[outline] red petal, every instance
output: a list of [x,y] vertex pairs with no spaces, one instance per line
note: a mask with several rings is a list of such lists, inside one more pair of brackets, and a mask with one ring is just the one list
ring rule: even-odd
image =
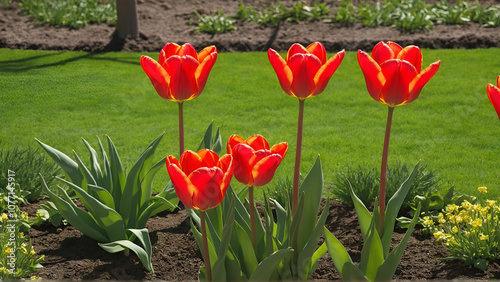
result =
[[379,43],[375,45],[374,49],[373,49],[371,57],[380,65],[384,62],[391,59],[395,59],[397,54],[391,47],[391,45],[395,44],[396,43],[389,42],[387,42],[392,44],[387,44],[383,42],[379,42]]
[[178,165],[176,166],[180,167],[179,161],[174,156],[170,155],[168,157],[167,155],[166,161],[166,165],[169,166],[171,164]]
[[182,45],[181,45],[176,54],[177,55],[181,57],[186,56],[190,56],[197,60],[198,62],[198,55],[195,49],[191,44],[187,43],[186,43]]
[[255,160],[256,158],[254,150],[248,145],[244,143],[240,143],[233,147],[232,151],[233,161],[234,177],[241,183],[248,186],[253,186],[252,168],[256,161]]
[[361,51],[358,51],[357,56],[358,62],[363,72],[368,91],[372,98],[380,102],[380,97],[382,90],[383,86],[386,81],[380,67],[378,63],[365,52]]
[[214,167],[218,165],[219,159],[218,155],[213,151],[208,149],[203,149],[197,152],[197,154],[201,157],[203,164],[203,166],[208,167]]
[[315,42],[311,44],[306,48],[308,52],[309,53],[314,55],[320,59],[321,63],[324,64],[326,63],[327,59],[327,54],[325,49],[323,45],[319,42]]
[[159,57],[159,62],[163,67],[164,65],[166,60],[170,57],[174,55],[178,55],[177,52],[180,47],[178,44],[174,43],[167,43],[160,52]]
[[187,208],[193,209],[192,201],[192,197],[195,192],[195,188],[184,172],[175,164],[167,165],[167,169],[171,180],[174,186],[174,188],[179,199],[184,205]]
[[271,181],[274,175],[277,168],[282,160],[281,156],[277,154],[273,154],[266,157],[257,162],[254,167],[252,171],[252,175],[254,180],[254,186],[257,187],[265,185]]
[[314,79],[317,86],[316,90],[314,94],[315,95],[317,95],[323,92],[327,85],[331,77],[337,69],[344,57],[346,51],[342,50],[327,61],[318,71]]
[[381,101],[391,107],[394,107],[405,103],[409,99],[410,91],[410,84],[417,75],[415,67],[408,62],[396,59],[395,59],[384,62],[381,66],[383,75],[386,79],[386,82],[382,90]]
[[284,142],[277,144],[273,146],[270,150],[273,154],[278,154],[283,158],[284,158],[287,152],[288,147],[288,143],[287,142]]
[[421,72],[414,78],[410,85],[410,95],[409,99],[404,103],[407,104],[415,100],[419,95],[422,89],[427,82],[435,75],[438,70],[440,66],[440,61],[438,61],[432,64]]
[[397,59],[405,60],[412,64],[416,69],[419,74],[421,70],[422,60],[423,60],[421,51],[419,47],[415,46],[408,46],[401,50],[401,52],[397,55]]
[[290,87],[292,82],[293,76],[293,75],[290,69],[287,65],[285,60],[275,51],[269,48],[268,53],[268,58],[276,73],[280,84],[285,93],[289,95],[293,96],[290,91]]
[[212,45],[212,46],[205,47],[203,50],[198,53],[197,57],[200,64],[204,61],[207,56],[212,54],[213,53],[217,53],[217,51],[216,46]]
[[227,152],[228,154],[232,154],[232,150],[237,144],[241,143],[245,143],[247,141],[241,137],[237,135],[233,135],[229,137],[227,144]]
[[175,55],[170,57],[166,60],[165,67],[166,70],[170,76],[170,90],[172,94],[175,98],[175,101],[180,102],[192,99],[192,95],[196,92],[197,88],[197,84],[195,79],[194,74],[198,65],[198,61],[192,57],[188,56],[182,57]]
[[256,151],[258,150],[265,149],[269,150],[269,145],[267,141],[263,136],[259,135],[255,135],[253,136],[248,138],[245,142]]
[[204,59],[197,68],[195,73],[195,77],[197,82],[198,88],[196,93],[194,97],[191,98],[193,98],[197,97],[203,90],[205,86],[210,72],[216,61],[217,57],[217,52],[212,52],[204,58]]
[[316,56],[309,54],[295,54],[287,62],[293,75],[293,79],[291,85],[291,93],[296,97],[300,99],[304,99],[308,97],[315,92],[316,86],[314,79],[316,74],[322,65],[320,61]]
[[189,177],[189,179],[193,184],[197,188],[195,192],[192,199],[193,207],[203,211],[215,207],[221,203],[224,196],[221,189],[221,185],[223,178],[223,174],[219,167],[207,168],[203,167],[193,172]]
[[173,100],[169,87],[170,77],[164,68],[157,62],[153,59],[147,56],[141,56],[140,61],[142,67],[145,72],[148,76],[152,84],[159,95],[163,98],[169,100]]
[[192,151],[188,150],[182,154],[179,162],[181,167],[182,171],[188,176],[195,170],[201,167],[203,167],[203,159],[196,153]]
[[289,49],[287,53],[286,60],[287,63],[291,57],[296,54],[305,54],[309,53],[307,49],[302,46],[302,45],[298,43],[294,43]]
[[487,87],[487,93],[488,97],[499,117],[500,119],[500,89],[492,84],[488,84]]
[[218,166],[222,171],[224,173],[224,177],[221,186],[222,193],[225,194],[226,191],[229,185],[234,172],[233,169],[234,165],[232,156],[228,154],[222,156],[219,160]]
[[399,53],[403,48],[399,45],[391,41],[388,41],[387,44],[393,51],[395,55],[399,54]]
[[500,74],[497,78],[497,87],[500,88]]

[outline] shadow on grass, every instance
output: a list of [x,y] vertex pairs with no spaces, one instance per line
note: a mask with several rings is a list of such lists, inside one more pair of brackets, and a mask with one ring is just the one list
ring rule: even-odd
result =
[[[27,56],[19,59],[5,60],[0,60],[0,72],[10,72],[14,73],[59,66],[70,64],[78,61],[85,60],[107,61],[133,65],[140,65],[139,57],[138,54],[130,53],[98,53],[76,52],[71,52],[63,51],[65,52],[43,51],[43,54],[35,54],[31,56],[27,55]],[[24,51],[28,54],[34,51]],[[114,54],[121,54],[118,56],[111,56]]]

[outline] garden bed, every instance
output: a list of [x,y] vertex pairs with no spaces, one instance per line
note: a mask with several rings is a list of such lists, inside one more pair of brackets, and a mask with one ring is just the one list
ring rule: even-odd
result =
[[[36,24],[34,19],[24,17],[15,3],[5,7],[0,5],[0,48],[59,50],[110,51],[132,51],[137,52],[158,51],[168,42],[175,42],[179,43],[190,42],[198,49],[212,44],[216,45],[219,51],[266,51],[271,48],[283,51],[288,49],[291,44],[297,42],[307,45],[314,41],[321,41],[329,51],[345,49],[355,51],[359,49],[370,50],[380,40],[393,40],[403,46],[413,44],[425,48],[479,48],[500,47],[499,28],[486,28],[476,23],[468,23],[461,25],[436,25],[433,30],[413,33],[404,32],[388,27],[364,28],[360,23],[347,26],[320,21],[312,22],[284,22],[277,27],[270,25],[264,26],[249,22],[236,22],[237,30],[226,33],[214,35],[193,32],[195,26],[186,23],[197,20],[192,10],[196,9],[201,14],[210,14],[222,8],[226,14],[235,14],[239,1],[177,0],[170,1],[158,0],[139,0],[137,4],[139,23],[140,37],[136,39],[119,40],[113,39],[114,28],[105,24],[93,25],[78,29],[60,28]],[[248,0],[243,2],[258,9],[267,9],[272,1],[266,0]],[[498,0],[480,1],[481,4],[499,4]],[[289,7],[294,1],[281,1]],[[327,1],[332,5],[339,2]]]
[[[99,247],[96,241],[85,236],[71,226],[64,226],[57,228],[49,226],[31,228],[29,232],[34,247],[38,254],[46,256],[42,263],[44,267],[33,274],[44,279],[97,280],[197,280],[198,270],[203,264],[201,254],[189,227],[189,219],[186,210],[182,209],[172,213],[164,213],[151,218],[146,226],[149,230],[153,247],[152,260],[155,274],[147,272],[134,254],[126,258],[122,253],[110,254]],[[458,261],[440,261],[449,255],[448,251],[442,246],[434,242],[433,237],[416,230],[409,241],[408,245],[394,277],[397,280],[420,280],[424,279],[445,280],[455,279],[468,280],[477,280],[500,279],[500,263],[493,262],[484,273],[470,265],[465,267]],[[354,209],[332,200],[326,226],[344,245],[355,262],[360,260],[362,238]],[[336,280],[341,279],[328,254],[319,260],[318,268],[310,278],[316,280]],[[404,230],[396,228],[393,242],[398,243],[404,235]],[[35,214],[37,205],[46,202],[42,200],[25,208],[31,214]]]

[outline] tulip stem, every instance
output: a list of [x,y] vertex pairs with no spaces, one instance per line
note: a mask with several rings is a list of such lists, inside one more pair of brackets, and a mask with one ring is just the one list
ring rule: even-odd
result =
[[304,109],[305,99],[299,99],[299,112],[298,121],[297,140],[296,155],[294,175],[293,189],[292,204],[292,215],[295,214],[298,204],[299,185],[300,181],[300,166],[301,158],[303,127],[303,115]]
[[179,120],[179,142],[180,154],[181,156],[184,151],[184,134],[183,115],[183,102],[179,102],[178,104]]
[[383,151],[381,167],[380,189],[379,200],[379,210],[380,214],[379,219],[379,226],[378,230],[380,235],[384,227],[385,215],[385,206],[386,190],[387,168],[388,151],[389,147],[390,135],[394,107],[388,107],[388,112],[386,128]]
[[251,226],[252,238],[252,242],[254,249],[254,251],[257,251],[257,247],[256,230],[255,210],[255,207],[253,193],[253,186],[249,186],[249,198],[250,212]]
[[201,223],[201,228],[203,244],[203,256],[204,260],[206,277],[207,281],[211,281],[211,267],[209,254],[208,247],[207,236],[205,220],[205,213],[204,211],[200,211]]

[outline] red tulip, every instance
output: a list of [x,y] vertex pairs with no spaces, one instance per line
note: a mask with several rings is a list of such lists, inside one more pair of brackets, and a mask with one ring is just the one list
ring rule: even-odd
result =
[[432,78],[439,68],[440,61],[435,62],[425,69],[421,71],[422,59],[422,53],[418,46],[408,46],[404,48],[393,42],[380,42],[374,48],[371,56],[360,50],[357,56],[360,65],[364,75],[368,91],[372,98],[391,107],[407,104],[415,100],[419,95],[424,85]]
[[497,113],[500,119],[500,74],[497,78],[497,86],[495,86],[492,84],[488,84],[487,87],[487,94]]
[[245,140],[241,137],[233,134],[228,140],[227,149],[228,153],[233,156],[234,166],[234,175],[237,180],[243,184],[250,187],[257,187],[262,186],[271,181],[277,168],[286,154],[289,145],[285,142],[277,144],[270,148],[266,139],[260,135],[253,136]]
[[285,61],[277,52],[272,49],[268,49],[268,58],[276,73],[282,88],[288,95],[302,100],[311,97],[315,96],[323,92],[331,77],[338,67],[344,57],[345,51],[343,50],[332,57],[327,61],[326,51],[323,45],[318,42],[314,42],[306,48],[297,43],[293,44],[289,49]]
[[219,158],[213,150],[203,149],[196,153],[189,150],[183,153],[179,161],[173,156],[168,156],[166,160],[167,169],[179,199],[187,208],[196,209],[203,211],[216,207],[222,202],[227,189],[233,175],[233,159],[231,155],[227,154]]
[[197,53],[193,46],[187,43],[180,46],[174,43],[169,43],[164,46],[160,53],[158,62],[147,56],[141,56],[141,65],[151,81],[154,87],[160,96],[165,99],[180,102],[187,101],[195,98],[200,95],[206,83],[209,74],[217,58],[217,50],[215,46],[211,46],[204,48],[201,52]]

